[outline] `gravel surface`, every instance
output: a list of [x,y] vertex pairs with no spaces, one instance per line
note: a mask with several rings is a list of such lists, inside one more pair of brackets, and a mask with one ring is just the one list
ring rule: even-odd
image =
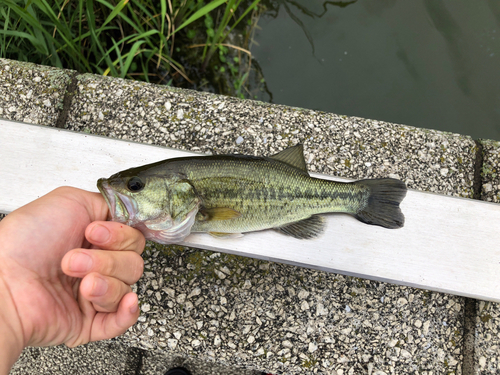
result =
[[89,344],[70,349],[64,345],[54,347],[32,348],[26,348],[19,359],[11,370],[10,375],[24,375],[28,374],[45,375],[59,374],[118,375],[135,375],[138,367],[140,363],[141,351],[133,348],[129,348],[122,344],[113,340],[108,340]]

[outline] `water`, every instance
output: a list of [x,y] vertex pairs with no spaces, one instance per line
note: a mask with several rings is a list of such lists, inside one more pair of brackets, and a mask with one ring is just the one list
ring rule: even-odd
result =
[[261,17],[251,51],[261,67],[274,103],[344,114],[470,135],[474,138],[500,139],[500,0],[471,1],[467,0],[359,0],[343,7],[335,5],[341,3],[310,0],[271,0],[268,7],[273,8]]

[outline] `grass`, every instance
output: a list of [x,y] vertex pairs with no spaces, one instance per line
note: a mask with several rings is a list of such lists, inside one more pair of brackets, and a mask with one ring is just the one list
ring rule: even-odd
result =
[[[209,74],[208,70],[219,74],[219,78],[227,71],[233,72],[228,78],[237,79],[234,94],[239,94],[247,78],[238,72],[243,68],[239,62],[243,60],[242,53],[251,57],[247,48],[225,42],[236,27],[251,27],[258,11],[259,0],[249,1],[235,0],[53,0],[2,0],[0,4],[0,57],[86,72],[181,86],[184,82],[203,88],[203,78],[196,83],[190,78],[192,70],[216,79],[218,74]],[[251,65],[245,65],[247,76]],[[236,55],[230,55],[230,49],[235,51]]]

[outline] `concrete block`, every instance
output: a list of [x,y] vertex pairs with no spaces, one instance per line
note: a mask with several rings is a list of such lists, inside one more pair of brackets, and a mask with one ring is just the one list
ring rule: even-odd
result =
[[0,118],[19,121],[32,124],[55,126],[63,107],[63,101],[65,93],[72,76],[75,72],[34,64],[4,59],[0,59]]
[[490,202],[500,203],[500,142],[489,140],[480,140],[483,148],[483,163],[481,171],[482,184],[481,199]]

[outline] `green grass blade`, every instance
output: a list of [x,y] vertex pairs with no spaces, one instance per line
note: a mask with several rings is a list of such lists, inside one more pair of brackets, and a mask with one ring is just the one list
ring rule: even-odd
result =
[[[161,35],[164,35],[164,29],[166,17],[167,7],[167,5],[165,0],[161,0],[160,2],[161,6],[161,22],[160,31]],[[162,51],[163,49],[163,38],[160,42],[160,46],[159,50]]]
[[241,21],[245,16],[259,4],[260,0],[255,0],[235,22],[227,32],[226,35],[230,33]]
[[13,1],[9,0],[3,0],[21,19],[27,23],[27,26],[31,26],[34,30],[35,29],[39,30],[49,35],[50,37],[50,34],[43,28],[38,20],[31,14],[26,10],[25,9],[18,6]]
[[32,0],[32,3],[37,5],[42,12],[46,15],[53,21],[57,21],[59,19],[53,10],[47,2],[43,0]]
[[[10,9],[8,7],[7,9],[7,13],[6,13],[4,8],[0,8],[0,13],[4,21],[4,30],[8,30],[9,28],[10,13]],[[6,36],[7,35],[3,35],[2,40],[2,42],[0,46],[0,57],[4,57],[4,59],[7,55],[8,45],[11,43],[7,43]],[[9,39],[12,40],[12,38]]]
[[144,39],[156,34],[159,34],[159,31],[157,30],[150,30],[146,32],[138,35],[129,40],[130,44],[131,43],[138,40],[139,39]]
[[[118,57],[113,63],[114,67],[115,66],[119,65],[120,69],[123,67],[123,57],[121,54],[119,46],[122,43],[117,43],[114,38],[112,38],[113,46],[107,53],[106,56],[108,56],[111,52],[115,51]],[[98,63],[98,65],[103,61],[105,57],[103,57]],[[109,67],[104,74],[105,76],[107,71],[111,71]]]
[[[102,25],[101,28],[105,26],[115,18],[122,10],[129,1],[130,0],[121,0],[114,8],[110,14],[106,19]],[[98,2],[103,3],[105,2],[102,0],[97,0]]]
[[225,38],[224,31],[226,27],[230,20],[232,14],[231,9],[233,9],[236,0],[230,0],[227,4],[224,14],[215,34],[210,42],[207,41],[207,47],[209,44],[208,52],[204,51],[203,58],[205,67],[206,65],[216,51],[218,45],[223,42]]
[[[89,24],[89,28],[91,39],[91,48],[93,52],[96,57],[100,56],[104,56],[106,63],[108,67],[111,71],[113,76],[118,76],[117,72],[109,56],[105,51],[98,37],[100,30],[96,28],[95,19],[93,9],[93,0],[87,0],[87,7],[86,11]],[[102,73],[102,69],[97,64],[95,67]]]
[[120,73],[120,77],[123,78],[128,74],[128,71],[133,61],[139,48],[139,47],[145,42],[141,40],[136,42],[135,42],[130,50],[123,66]]
[[[138,25],[138,23],[133,21],[127,16],[122,12],[119,17],[128,24],[139,32],[143,32],[145,30],[141,29],[136,29]],[[104,0],[97,0],[97,1],[105,6],[112,11],[115,9],[115,6]],[[130,6],[129,1],[125,1],[125,7],[126,5]],[[133,9],[130,9],[131,13],[134,15]]]
[[205,15],[226,2],[226,0],[217,0],[211,2],[203,7],[196,12],[177,28],[176,29],[172,34],[169,34],[167,38],[168,38],[173,34],[195,21],[201,17],[205,16]]
[[232,10],[234,6],[235,0],[230,0],[226,6],[226,8],[224,14],[220,23],[217,29],[217,31],[212,41],[214,45],[222,42],[221,37],[226,27],[230,20],[232,14],[231,10]]
[[0,35],[11,36],[29,40],[34,47],[37,48],[38,51],[42,53],[49,53],[46,49],[46,45],[42,43],[40,43],[39,39],[29,33],[16,31],[8,30],[3,29],[5,30],[0,30]]
[[164,32],[165,20],[166,19],[167,5],[165,0],[161,0],[160,2],[161,6],[161,24],[160,31],[163,35]]

